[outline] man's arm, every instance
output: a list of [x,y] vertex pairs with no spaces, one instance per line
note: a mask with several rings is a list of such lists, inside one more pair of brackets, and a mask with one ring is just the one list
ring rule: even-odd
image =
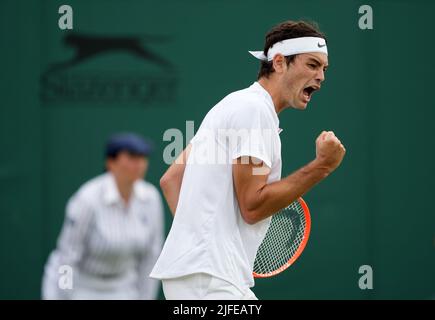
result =
[[238,201],[242,216],[247,223],[254,224],[272,215],[281,209],[287,206],[301,196],[326,177],[340,165],[345,153],[345,148],[332,131],[324,132],[316,139],[316,158],[311,162],[282,180],[267,184],[268,173],[260,175],[252,173],[263,164],[254,164],[250,158],[249,163],[239,158],[233,166],[233,178]]
[[172,164],[161,178],[160,181],[160,185],[164,195],[172,214],[175,215],[175,213],[178,201],[183,177],[186,163],[191,149],[191,143],[186,148]]

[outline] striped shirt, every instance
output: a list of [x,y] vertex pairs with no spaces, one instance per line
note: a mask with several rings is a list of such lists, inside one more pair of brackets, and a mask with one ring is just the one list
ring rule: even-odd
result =
[[[57,247],[51,254],[45,267],[42,288],[43,299],[153,299],[157,297],[159,283],[148,276],[161,250],[163,241],[163,209],[160,194],[154,186],[140,179],[134,184],[133,191],[127,206],[120,196],[114,177],[111,173],[106,173],[87,182],[72,196],[67,205],[65,221],[57,243]],[[72,269],[72,288],[65,288],[60,285],[62,265]]]

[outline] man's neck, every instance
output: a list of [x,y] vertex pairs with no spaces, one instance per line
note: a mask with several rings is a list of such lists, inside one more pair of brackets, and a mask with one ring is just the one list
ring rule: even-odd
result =
[[127,205],[130,199],[133,189],[134,183],[132,183],[128,181],[126,181],[114,175],[116,184],[119,192],[125,204]]
[[276,113],[278,114],[287,107],[285,104],[282,100],[280,95],[280,91],[277,87],[271,80],[264,77],[263,77],[258,80],[258,82],[270,95],[272,99]]

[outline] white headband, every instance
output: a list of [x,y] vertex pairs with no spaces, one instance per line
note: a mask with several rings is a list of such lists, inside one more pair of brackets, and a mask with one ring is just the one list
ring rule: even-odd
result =
[[303,53],[314,52],[319,52],[323,53],[328,54],[325,40],[323,38],[315,37],[302,37],[298,38],[294,38],[281,41],[276,43],[268,49],[267,57],[265,56],[263,51],[249,51],[253,56],[260,60],[269,61],[273,60],[274,56],[279,53],[286,56]]

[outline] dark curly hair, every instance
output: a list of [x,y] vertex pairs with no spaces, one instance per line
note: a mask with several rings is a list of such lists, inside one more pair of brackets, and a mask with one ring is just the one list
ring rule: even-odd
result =
[[[286,21],[274,26],[266,35],[264,48],[263,52],[266,57],[268,50],[276,43],[288,39],[302,37],[319,37],[325,39],[325,43],[327,41],[325,35],[319,30],[318,26],[315,22],[297,21]],[[262,61],[258,75],[258,80],[262,77],[268,78],[270,74],[275,71],[273,67],[273,61]],[[287,65],[291,63],[297,55],[291,55],[286,57],[286,61]]]

